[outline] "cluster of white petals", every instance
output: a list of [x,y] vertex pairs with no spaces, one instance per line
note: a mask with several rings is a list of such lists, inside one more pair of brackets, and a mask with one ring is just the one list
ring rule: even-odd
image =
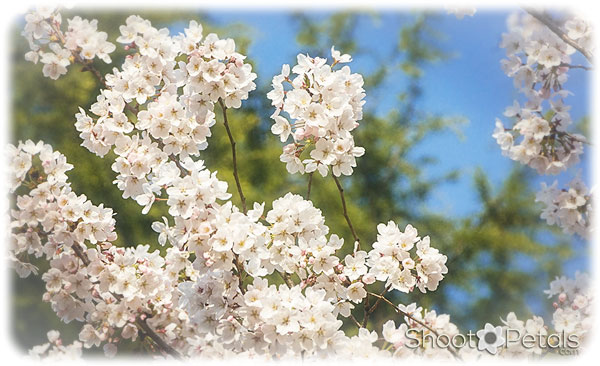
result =
[[454,358],[449,348],[441,348],[432,343],[434,334],[443,334],[451,338],[460,333],[456,325],[450,322],[450,316],[446,314],[439,314],[434,310],[427,310],[412,303],[408,305],[399,304],[398,308],[406,315],[401,319],[405,322],[396,327],[394,320],[388,320],[383,326],[381,336],[393,346],[390,351],[394,357],[408,357],[416,354],[425,357],[444,358],[451,359]]
[[[567,129],[572,123],[569,111],[571,107],[565,104],[564,99],[571,93],[562,86],[568,80],[568,72],[571,68],[571,55],[576,51],[547,27],[528,14],[514,14],[508,21],[509,33],[503,34],[501,47],[506,49],[507,59],[502,60],[502,68],[508,76],[513,78],[515,87],[526,97],[526,102],[521,105],[517,100],[504,112],[504,116],[516,120],[512,127],[506,128],[500,119],[496,119],[496,128],[493,135],[505,155],[516,161],[536,169],[539,174],[556,174],[579,162],[579,157],[583,152],[584,136],[571,133]],[[591,32],[590,27],[585,25],[586,33],[577,39],[587,45]],[[567,24],[574,22],[582,26],[583,21],[573,18]]]
[[80,360],[82,353],[82,343],[78,341],[74,341],[71,345],[63,345],[59,332],[55,330],[52,330],[47,333],[48,343],[36,346],[29,350],[28,355],[35,360],[41,360],[53,362],[64,361]]
[[[589,284],[589,275],[577,272],[573,278],[558,277],[550,283],[550,289],[544,291],[549,297],[554,299],[553,306],[555,310],[552,316],[551,325],[544,325],[544,318],[535,315],[525,321],[519,320],[514,312],[509,313],[503,323],[503,329],[511,329],[507,333],[507,346],[502,348],[501,356],[517,357],[522,358],[527,356],[542,355],[550,349],[560,347],[563,342],[563,347],[567,339],[577,342],[579,353],[583,349],[585,337],[592,327],[593,320],[592,316],[593,298]],[[523,342],[519,342],[517,338],[527,337],[537,340],[525,346]]]
[[[402,233],[395,222],[391,221],[386,224],[381,224],[377,226],[378,233],[377,240],[373,245],[373,249],[366,255],[359,252],[352,258],[346,258],[347,269],[350,261],[353,267],[359,268],[364,265],[364,260],[357,261],[358,257],[366,258],[366,263],[370,268],[368,274],[378,281],[385,281],[387,288],[395,289],[402,292],[410,292],[416,287],[422,292],[435,291],[448,270],[446,266],[447,257],[431,246],[429,236],[420,238],[416,229],[410,223]],[[359,274],[365,271],[357,269]],[[409,251],[414,250],[414,255]]]
[[[113,357],[122,339],[145,339],[158,356],[257,357],[268,359],[336,357],[341,359],[407,355],[456,357],[455,350],[435,348],[427,338],[416,348],[406,333],[420,331],[422,335],[455,335],[459,332],[448,316],[410,304],[397,306],[385,296],[390,292],[435,291],[447,272],[447,257],[431,246],[429,236],[421,238],[411,224],[401,231],[396,223],[379,224],[377,239],[368,253],[357,246],[341,260],[345,240],[330,232],[320,209],[299,195],[288,193],[272,202],[272,209],[265,211],[265,203],[255,203],[249,212],[232,204],[228,186],[198,160],[215,123],[215,108],[238,108],[255,86],[251,67],[235,49],[235,41],[202,34],[202,26],[194,21],[178,36],[170,36],[167,28],[157,29],[139,16],[130,16],[120,30],[119,41],[129,53],[121,67],[99,79],[104,87],[88,111],[80,108],[75,126],[86,148],[101,157],[111,152],[117,157],[112,165],[123,198],[133,198],[146,214],[156,201],[168,211],[168,216],[151,225],[163,250],[150,251],[150,244],[124,248],[112,245],[117,238],[113,211],[72,192],[65,173],[73,167],[47,144],[28,141],[8,148],[11,191],[16,197],[11,211],[9,261],[22,278],[37,270],[29,256],[46,258],[50,268],[41,275],[47,291],[42,295],[63,322],[83,322],[78,342],[64,348],[57,332],[48,333],[49,343],[36,347],[29,353],[36,358],[80,357],[83,348],[103,346],[105,355]],[[283,66],[268,97],[276,108],[272,130],[284,143],[292,134],[293,142],[285,146],[281,158],[290,173],[310,173],[350,175],[364,149],[355,146],[352,132],[362,118],[363,77],[337,65],[352,59],[331,47],[333,62],[298,54],[296,67]],[[506,67],[517,80],[529,82],[527,105],[506,115],[520,119],[513,129],[527,136],[526,151],[509,153],[546,173],[555,173],[575,162],[582,149],[580,138],[564,132],[570,122],[560,86],[566,80],[560,63],[568,63],[571,50],[530,21],[518,29],[523,46],[511,51]],[[60,31],[61,17],[54,9],[40,9],[27,15],[25,34],[33,49],[26,58],[44,63],[44,75],[57,79],[74,60],[93,71],[91,61],[95,56],[111,63],[108,54],[115,49],[94,21],[71,18],[66,32]],[[591,296],[585,289],[585,278],[579,275],[574,281],[562,278],[552,282],[548,295],[558,297],[553,323],[556,330],[580,334],[587,333]],[[566,192],[547,186],[537,199],[548,204],[543,217],[580,236],[589,222],[589,194],[581,182],[576,180]],[[381,335],[367,329],[368,315],[381,303],[392,307],[405,321],[398,326],[391,319],[385,323]],[[538,330],[545,327],[539,317],[521,323],[511,312],[504,323]],[[499,126],[495,136],[506,151],[517,151],[511,133]],[[587,25],[571,21],[564,26],[574,38],[586,43]],[[557,66],[536,45],[546,42],[561,53]],[[555,113],[545,120],[541,114],[541,103],[548,99]],[[358,327],[357,335],[349,337],[341,325],[352,320]],[[355,306],[365,307],[362,326],[351,312]],[[372,292],[376,281],[385,290],[379,294]],[[541,80],[545,85],[539,90],[534,85]],[[518,55],[524,53],[528,60],[523,63]]]
[[67,21],[67,31],[61,31],[62,17],[56,8],[43,6],[39,6],[36,10],[30,12],[25,16],[26,24],[22,35],[28,40],[31,50],[25,55],[26,59],[34,63],[43,63],[43,75],[55,80],[67,73],[67,67],[75,61],[83,64],[90,63],[96,57],[107,63],[113,62],[109,55],[117,48],[114,44],[107,41],[107,33],[97,31],[97,20],[90,21],[77,16]]
[[541,216],[550,225],[558,225],[566,234],[577,234],[583,238],[588,238],[590,233],[592,220],[592,194],[582,180],[580,176],[577,176],[569,183],[567,188],[559,189],[557,180],[549,186],[542,182],[542,190],[536,194],[536,202],[542,202],[545,206],[542,212]]
[[271,131],[280,137],[281,142],[286,142],[292,136],[293,142],[284,146],[280,160],[286,163],[287,170],[291,173],[310,173],[318,170],[322,176],[326,176],[331,167],[334,176],[351,175],[356,163],[355,158],[364,155],[364,148],[355,146],[351,131],[358,127],[362,114],[363,99],[365,95],[363,87],[364,82],[361,74],[352,74],[349,67],[345,66],[337,70],[332,69],[335,65],[350,62],[352,58],[347,54],[342,55],[332,47],[332,65],[327,64],[327,59],[300,54],[297,57],[297,64],[291,70],[295,76],[290,76],[290,68],[289,64],[283,65],[281,74],[274,77],[272,83],[273,90],[266,94],[276,109],[271,117],[274,121]]
[[591,330],[593,323],[593,294],[590,285],[590,280],[589,275],[583,273],[577,272],[574,278],[558,277],[550,283],[550,289],[544,292],[551,298],[555,298],[554,306],[556,310],[553,315],[552,323],[556,331],[561,332],[563,331],[568,334],[577,334],[581,338]]
[[[214,185],[218,191],[226,191],[226,185],[217,181],[214,175],[206,179],[201,161],[191,160],[207,147],[207,137],[211,136],[210,128],[215,122],[214,104],[221,104],[222,109],[237,108],[255,86],[253,81],[256,77],[249,64],[244,63],[245,56],[235,52],[235,45],[232,39],[219,40],[215,33],[202,37],[202,26],[192,21],[182,34],[171,37],[166,27],[159,30],[151,26],[150,22],[137,16],[129,16],[117,42],[127,43],[126,49],[131,50],[121,68],[106,76],[105,86],[90,109],[93,118],[81,108],[77,116],[76,126],[85,147],[102,157],[111,150],[118,155],[112,167],[118,175],[115,182],[122,191],[124,198],[132,197],[148,211],[154,200],[168,187],[170,214],[189,216],[194,195],[208,202],[214,199],[213,193],[206,192],[206,188]],[[175,186],[184,191],[174,197]],[[191,178],[180,179],[181,174],[191,174]],[[222,198],[224,193],[216,193],[216,198]]]
[[51,146],[40,142],[36,144],[29,140],[24,143],[19,143],[17,147],[9,144],[8,153],[12,182],[11,191],[16,193],[16,208],[11,211],[9,255],[10,263],[21,277],[26,277],[32,272],[37,273],[37,268],[28,262],[28,256],[52,258],[66,248],[88,242],[92,244],[115,240],[113,211],[101,205],[95,206],[83,195],[79,196],[72,192],[65,173],[73,167],[68,164],[64,155],[52,150]]

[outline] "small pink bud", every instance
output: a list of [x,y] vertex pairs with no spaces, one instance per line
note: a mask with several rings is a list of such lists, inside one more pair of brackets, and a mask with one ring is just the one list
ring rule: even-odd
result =
[[369,273],[366,273],[362,278],[362,282],[368,285],[374,283],[375,281],[376,280],[374,275]]
[[562,303],[566,301],[567,297],[568,296],[564,293],[562,293],[558,296],[559,302],[561,302]]
[[554,302],[553,305],[553,306],[556,310],[559,306],[558,303]]

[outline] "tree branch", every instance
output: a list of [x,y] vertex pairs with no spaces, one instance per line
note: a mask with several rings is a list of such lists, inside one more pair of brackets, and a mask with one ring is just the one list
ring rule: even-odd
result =
[[246,200],[244,195],[242,189],[238,174],[236,152],[236,143],[234,139],[229,126],[226,112],[226,108],[224,104],[220,98],[219,103],[221,107],[223,114],[224,124],[230,141],[232,153],[233,165],[233,173],[236,183],[237,188],[240,198],[242,206],[243,212],[245,214],[247,213],[246,204]]
[[[385,296],[370,292],[367,292],[368,295],[371,295],[382,300],[388,304],[398,313],[412,320],[430,331],[438,337],[439,335],[435,330],[423,322],[417,319],[411,315],[403,311],[390,301]],[[453,348],[449,347],[448,349],[453,355],[457,359],[461,360],[461,358],[458,354]]]
[[544,13],[530,8],[526,8],[525,11],[547,27],[560,38],[566,43],[577,50],[586,57],[589,62],[593,64],[593,56],[590,52],[579,45],[572,39],[565,34],[550,16]]
[[340,193],[341,200],[343,209],[343,214],[350,229],[356,243],[357,242],[358,244],[358,248],[360,251],[360,240],[356,232],[348,215],[346,203],[344,195],[344,191],[338,179],[335,175],[331,174],[337,186],[338,190]]
[[[140,329],[149,337],[166,353],[172,356],[177,359],[182,359],[182,357],[177,350],[176,350],[164,341],[155,331],[151,329],[149,325],[147,324],[146,319],[141,319],[138,315],[135,322],[139,330]],[[89,266],[90,261],[86,253],[82,249],[79,243],[73,243],[71,247],[79,259],[81,259],[85,266]],[[120,301],[123,297],[118,294],[111,294]]]

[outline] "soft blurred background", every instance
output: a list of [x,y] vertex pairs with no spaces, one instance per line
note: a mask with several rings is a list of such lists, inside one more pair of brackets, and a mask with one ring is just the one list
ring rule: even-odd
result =
[[[366,94],[365,115],[354,135],[357,145],[367,148],[351,178],[342,177],[351,218],[363,242],[372,243],[376,238],[376,224],[393,220],[402,228],[410,222],[448,257],[449,272],[435,293],[392,294],[394,303],[413,303],[451,315],[451,320],[463,330],[477,330],[487,322],[498,323],[512,310],[521,318],[536,314],[544,316],[548,324],[552,308],[543,292],[555,276],[589,270],[589,243],[562,234],[538,218],[542,208],[533,200],[542,180],[551,184],[555,177],[542,177],[502,156],[492,136],[494,121],[519,95],[499,66],[505,51],[498,47],[509,11],[480,12],[460,20],[443,12],[408,11],[338,12],[203,12],[184,9],[173,11],[111,11],[74,8],[62,14],[65,21],[75,15],[98,20],[99,30],[106,31],[113,43],[127,15],[134,14],[150,19],[155,27],[168,27],[173,35],[181,31],[192,18],[204,24],[204,33],[217,32],[220,37],[234,37],[238,51],[247,55],[258,75],[256,91],[229,118],[238,147],[241,182],[249,202],[270,202],[289,191],[305,195],[308,176],[289,175],[278,158],[282,145],[270,131],[272,109],[266,97],[272,78],[285,62],[293,65],[298,52],[329,58],[331,45],[353,56],[352,71],[364,74]],[[103,202],[117,213],[118,246],[149,244],[158,249],[157,236],[149,226],[166,213],[166,205],[157,203],[145,217],[136,202],[121,199],[121,192],[112,184],[111,155],[102,160],[80,146],[81,141],[73,125],[78,106],[88,108],[95,99],[100,86],[90,73],[80,72],[79,66],[71,66],[68,74],[55,81],[42,77],[41,66],[26,62],[23,57],[29,47],[20,34],[25,19],[14,19],[11,43],[12,141],[41,139],[63,153],[75,167],[68,175],[76,192],[85,194],[96,204]],[[67,344],[78,337],[80,323],[62,324],[41,297],[45,286],[37,275],[23,280],[13,274],[11,331],[18,346],[24,349],[46,342],[46,331],[58,328]],[[323,212],[331,231],[351,240],[333,179],[314,175],[311,199]],[[234,189],[229,145],[219,113],[208,148],[200,158]],[[566,87],[575,94],[567,99],[579,133],[588,134],[590,73],[573,69]],[[580,166],[558,177],[560,183],[568,182],[580,169],[588,183],[590,146]],[[378,315],[369,322],[368,328],[380,330],[384,318],[400,319],[388,308],[380,307]],[[112,55],[117,67],[125,52],[119,47]],[[131,344],[125,348],[138,353],[141,345]],[[105,73],[113,67],[95,63]],[[576,56],[573,63],[584,63]],[[235,193],[232,201],[240,203]]]

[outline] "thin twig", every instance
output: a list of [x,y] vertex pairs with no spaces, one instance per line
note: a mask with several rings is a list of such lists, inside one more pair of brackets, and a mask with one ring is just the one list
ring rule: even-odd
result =
[[219,99],[219,103],[221,107],[223,114],[223,118],[225,127],[230,141],[232,153],[233,165],[233,173],[236,183],[237,188],[240,198],[242,206],[243,211],[244,215],[247,211],[246,206],[246,200],[244,195],[242,189],[238,174],[236,152],[236,143],[234,139],[229,126],[227,117],[226,110],[227,109],[221,99]]
[[309,173],[308,186],[306,198],[306,200],[308,200],[310,199],[311,187],[312,183],[313,175],[314,172],[310,172],[312,173]]
[[370,314],[368,310],[369,306],[369,294],[367,293],[364,306],[363,307],[363,316],[362,327],[365,328],[366,328],[368,322],[369,314]]
[[350,318],[355,322],[355,326],[356,324],[358,328],[361,328],[362,326],[355,317],[351,314],[350,313]]
[[526,12],[542,23],[566,43],[577,50],[587,58],[589,62],[593,64],[593,55],[587,50],[579,45],[572,39],[566,35],[554,21],[551,17],[544,13],[531,9],[526,8]]
[[560,67],[567,67],[571,69],[583,69],[587,71],[592,71],[593,69],[592,67],[581,65],[575,65],[563,63],[562,64],[561,62]]
[[391,284],[384,288],[384,290],[380,293],[380,297],[378,297],[376,301],[369,309],[367,316],[374,312],[375,310],[378,306],[382,299],[382,298],[387,291],[391,288]]
[[348,215],[346,203],[344,195],[344,191],[338,179],[335,175],[331,174],[337,186],[338,190],[340,193],[341,200],[343,209],[343,214],[350,229],[356,243],[357,242],[358,244],[358,248],[360,251],[360,240],[356,232]]
[[[440,336],[435,330],[423,322],[417,319],[411,315],[403,311],[394,304],[384,296],[375,293],[369,292],[367,294],[374,296],[382,300],[391,306],[395,311],[412,320],[430,331],[437,336]],[[456,359],[461,359],[457,352],[453,348],[449,347],[448,349],[453,355]]]

